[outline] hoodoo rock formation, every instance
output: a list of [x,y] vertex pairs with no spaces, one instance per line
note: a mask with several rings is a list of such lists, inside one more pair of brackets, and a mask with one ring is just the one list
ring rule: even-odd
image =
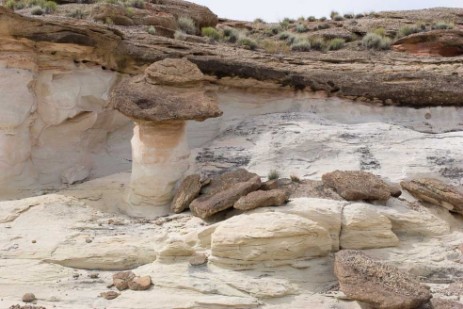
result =
[[223,114],[219,109],[215,98],[207,93],[200,84],[204,81],[204,76],[196,65],[184,59],[167,59],[154,63],[146,69],[144,76],[136,76],[126,80],[117,85],[111,96],[111,100],[115,108],[135,121],[134,135],[132,139],[132,170],[131,179],[127,201],[127,209],[122,210],[131,216],[152,217],[168,214],[170,210],[169,206],[174,194],[174,187],[188,169],[190,153],[185,134],[185,125],[187,120],[203,121],[208,118],[217,117]]

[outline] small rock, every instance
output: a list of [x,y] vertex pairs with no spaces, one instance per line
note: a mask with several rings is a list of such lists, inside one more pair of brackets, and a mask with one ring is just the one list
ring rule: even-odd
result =
[[76,273],[74,273],[73,276],[74,279],[78,279],[80,276],[80,274]]
[[192,201],[198,196],[201,190],[202,186],[200,179],[200,175],[191,175],[186,177],[180,184],[174,196],[171,206],[171,210],[176,213],[180,213],[187,209]]
[[113,275],[113,285],[120,291],[122,291],[128,289],[129,287],[128,283],[134,278],[135,278],[135,274],[131,271],[125,271],[123,272],[119,272]]
[[191,266],[198,266],[206,264],[208,261],[208,257],[206,254],[202,253],[200,254],[196,254],[191,258],[190,258],[189,262]]
[[22,301],[27,303],[34,302],[36,300],[36,296],[32,293],[27,293],[23,295],[22,300]]
[[359,200],[373,201],[377,200],[386,201],[391,197],[391,188],[379,177],[370,173],[362,171],[335,171],[323,175],[322,178],[323,184],[328,187],[333,188],[340,196],[349,201],[361,201]]
[[86,243],[90,243],[94,240],[93,239],[88,237],[85,239]]
[[289,197],[286,191],[279,189],[275,189],[267,191],[260,190],[252,192],[247,195],[242,197],[232,206],[236,209],[245,210],[250,210],[261,207],[276,206],[280,206],[284,204],[288,201]]
[[118,293],[114,291],[106,291],[108,292],[104,292],[100,293],[100,297],[102,297],[107,300],[112,300],[118,297],[119,295],[120,297],[120,293]]
[[36,244],[34,243],[38,242],[36,240],[32,240],[32,243]]
[[128,283],[128,287],[132,290],[137,291],[141,291],[149,289],[151,285],[151,277],[149,276],[145,276],[141,277],[136,277],[130,281]]
[[92,273],[88,275],[90,277],[88,278],[94,279],[98,279],[99,277],[99,273]]

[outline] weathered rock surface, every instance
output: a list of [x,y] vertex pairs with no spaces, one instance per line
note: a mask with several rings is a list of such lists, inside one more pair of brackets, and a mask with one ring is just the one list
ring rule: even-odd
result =
[[138,277],[139,276],[135,277],[132,280],[128,281],[128,287],[130,290],[139,291],[143,291],[149,289],[152,283],[151,281],[151,277],[150,276],[146,276]]
[[388,309],[414,309],[429,302],[432,296],[428,287],[421,285],[419,281],[411,275],[402,272],[394,267],[373,259],[359,251],[343,250],[336,254],[335,265],[334,269],[340,285],[340,290],[346,294],[349,298],[367,303],[377,308]]
[[129,281],[130,281],[136,277],[134,273],[131,271],[123,271],[125,272],[120,272],[113,275],[113,284],[120,292],[129,288]]
[[463,192],[459,189],[457,187],[446,184],[440,180],[429,178],[421,178],[417,179],[414,179],[410,181],[405,181],[401,182],[401,186],[412,194],[416,198],[421,201],[430,203],[434,205],[441,206],[452,212],[463,214]]
[[393,48],[398,51],[410,53],[416,55],[425,56],[430,55],[434,56],[453,57],[458,56],[463,54],[463,31],[459,30],[436,30],[427,32],[413,34],[400,39],[395,42]]
[[288,200],[288,194],[283,190],[277,189],[267,191],[261,190],[252,192],[245,196],[241,197],[238,201],[234,203],[233,207],[240,210],[249,210],[261,207],[276,206],[280,206],[285,204]]
[[313,258],[326,255],[330,252],[332,247],[330,235],[327,230],[315,222],[292,214],[264,213],[258,213],[234,217],[221,223],[212,234],[211,253],[210,261],[232,267],[252,267],[256,265],[279,264],[290,264],[296,260]]
[[360,171],[337,171],[325,174],[322,177],[323,184],[336,190],[337,193],[345,199],[351,201],[357,201],[362,200],[373,201],[378,200],[385,201],[389,199],[391,195],[391,191],[388,185],[380,178],[368,172]]
[[399,245],[399,240],[396,235],[392,232],[392,225],[390,220],[385,216],[377,212],[372,205],[364,204],[351,204],[344,207],[342,215],[342,229],[340,237],[340,247],[344,249],[363,249],[374,248],[393,247]]
[[253,176],[252,178],[246,181],[234,183],[222,191],[212,194],[201,196],[193,201],[190,205],[190,209],[194,215],[204,219],[213,215],[214,214],[232,207],[241,197],[259,189],[261,185],[261,181],[259,176]]
[[237,168],[239,169],[234,169],[230,171],[227,171],[221,174],[211,178],[209,184],[203,187],[201,191],[201,194],[206,196],[215,194],[228,189],[238,183],[246,182],[259,175],[255,174],[257,173],[252,173],[243,168]]
[[187,209],[192,201],[198,196],[201,190],[202,185],[201,184],[201,180],[199,175],[191,175],[183,179],[177,189],[172,202],[171,206],[171,210],[175,213],[180,213]]
[[115,299],[120,296],[120,293],[118,293],[114,291],[106,291],[108,292],[104,292],[100,293],[100,296],[107,300],[111,300]]
[[27,293],[23,295],[22,300],[22,301],[27,303],[34,302],[36,300],[36,296],[32,293]]

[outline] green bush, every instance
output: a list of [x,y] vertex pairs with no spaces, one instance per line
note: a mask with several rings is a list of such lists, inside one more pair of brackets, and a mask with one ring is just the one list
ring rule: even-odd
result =
[[308,30],[309,29],[305,26],[307,25],[301,24],[297,24],[295,28],[296,32],[301,33],[307,32]]
[[354,14],[352,13],[346,13],[348,14],[345,14],[342,16],[346,19],[354,19]]
[[275,180],[280,178],[280,175],[278,171],[276,170],[270,170],[268,174],[268,180]]
[[432,29],[435,30],[442,30],[453,29],[455,26],[453,22],[440,21],[438,22],[437,22],[432,25]]
[[52,1],[48,1],[41,7],[44,9],[45,13],[50,14],[56,11],[57,7],[57,6],[56,2]]
[[418,27],[415,25],[408,25],[400,27],[397,35],[399,38],[403,37],[416,33],[422,32],[422,30]]
[[373,33],[374,33],[383,37],[386,35],[386,31],[385,28],[381,27],[379,27],[375,29],[374,28]]
[[290,32],[283,32],[278,36],[279,40],[284,40],[289,43],[287,44],[291,44],[296,40],[296,36]]
[[275,35],[281,32],[282,30],[281,26],[279,25],[272,25],[270,28],[271,33]]
[[328,42],[328,50],[338,50],[344,47],[345,45],[345,40],[341,38],[334,38]]
[[312,16],[309,16],[307,20],[310,22],[314,22],[317,21],[316,17]]
[[326,29],[330,28],[330,25],[326,23],[321,23],[323,24],[320,24],[316,27],[320,30]]
[[223,31],[224,35],[224,40],[231,43],[235,43],[238,41],[239,37],[239,32],[235,29],[230,27],[226,27]]
[[319,19],[321,22],[324,22],[328,19],[326,17],[322,17]]
[[213,40],[218,41],[221,39],[221,35],[215,28],[211,27],[203,27],[201,31],[202,36],[207,37]]
[[356,14],[355,17],[357,19],[363,18],[366,16],[364,14],[360,13],[358,14]]
[[362,45],[368,49],[385,50],[389,49],[391,44],[391,40],[387,37],[383,37],[375,33],[370,33],[366,34],[362,40]]
[[9,0],[5,2],[4,6],[11,10],[14,10],[16,7],[16,1],[14,0]]
[[330,17],[333,21],[335,17],[340,15],[339,14],[337,11],[331,11],[330,16]]
[[187,35],[183,31],[177,30],[174,34],[174,39],[178,40],[183,41],[185,40]]
[[257,48],[257,42],[250,38],[245,36],[241,36],[238,40],[237,43],[238,45],[247,49],[254,50]]
[[345,18],[340,15],[335,15],[337,16],[334,16],[333,20],[336,21],[343,21],[344,19]]
[[188,34],[192,34],[192,35],[196,34],[197,31],[195,23],[190,17],[179,17],[177,21],[179,28],[184,32]]
[[260,18],[256,18],[254,21],[254,23],[265,23],[265,21],[264,20]]
[[291,50],[295,51],[299,51],[303,52],[310,51],[311,47],[309,40],[305,39],[298,39],[291,44]]
[[287,19],[282,20],[284,21],[280,21],[279,25],[282,30],[287,30],[289,28],[290,24],[289,20]]
[[151,35],[155,35],[156,33],[156,28],[153,26],[149,26],[147,30],[147,34],[148,33]]
[[41,7],[34,7],[31,11],[31,15],[43,15],[44,13]]
[[310,37],[309,40],[311,47],[311,49],[320,51],[325,49],[325,42],[323,38],[319,36],[312,36],[314,37]]

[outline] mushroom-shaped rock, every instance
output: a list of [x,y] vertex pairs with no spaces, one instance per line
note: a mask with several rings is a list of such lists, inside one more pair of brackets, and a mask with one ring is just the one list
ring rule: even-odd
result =
[[145,74],[124,80],[116,86],[111,95],[111,101],[115,108],[125,115],[133,119],[135,123],[134,134],[132,141],[132,173],[126,208],[122,210],[131,216],[152,217],[168,214],[175,184],[181,178],[189,167],[188,160],[190,153],[185,136],[185,125],[187,120],[193,120],[202,121],[208,118],[217,117],[222,115],[215,98],[206,91],[203,84],[205,78],[196,65],[184,59],[166,59],[153,64],[145,70]]

